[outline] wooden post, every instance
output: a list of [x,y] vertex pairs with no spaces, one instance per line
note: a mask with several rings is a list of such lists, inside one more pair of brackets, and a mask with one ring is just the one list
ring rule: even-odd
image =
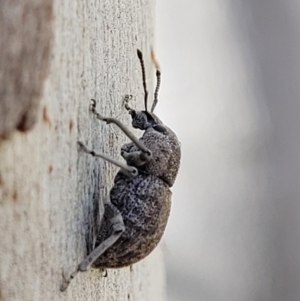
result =
[[[89,113],[90,98],[96,98],[98,110],[104,115],[117,117],[129,125],[130,117],[122,105],[124,94],[133,94],[131,106],[141,109],[143,105],[143,95],[140,66],[136,54],[137,47],[144,51],[149,88],[152,86],[153,70],[150,59],[150,49],[153,44],[154,5],[152,1],[117,0],[91,1],[25,0],[21,2],[4,0],[0,5],[2,13],[0,22],[9,33],[0,36],[1,67],[0,82],[2,97],[0,101],[0,133],[7,140],[0,140],[0,299],[9,301],[70,300],[165,300],[163,258],[159,248],[145,260],[129,268],[108,271],[108,277],[104,278],[99,271],[94,270],[79,274],[65,293],[59,291],[63,270],[70,273],[90,250],[97,223],[103,213],[103,200],[108,193],[117,169],[112,165],[78,151],[77,144],[78,139],[94,149],[120,159],[120,147],[127,140],[117,127],[101,123]],[[11,70],[8,75],[2,70]],[[13,117],[14,122],[6,126]]]

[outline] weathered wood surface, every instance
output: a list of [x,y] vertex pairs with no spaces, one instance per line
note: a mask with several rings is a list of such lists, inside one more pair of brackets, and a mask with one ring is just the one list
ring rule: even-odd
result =
[[[25,29],[20,43],[20,32],[14,35],[0,35],[1,54],[5,48],[4,42],[9,44],[12,50],[19,46],[17,53],[26,63],[13,70],[10,76],[15,79],[20,74],[19,85],[11,85],[9,89],[5,86],[11,83],[2,73],[0,79],[0,91],[5,91],[6,99],[0,99],[1,108],[8,104],[14,107],[22,106],[32,95],[27,90],[26,76],[34,74],[30,83],[34,95],[36,122],[32,121],[31,130],[24,133],[12,130],[18,127],[18,122],[14,122],[5,133],[9,133],[8,139],[0,142],[0,300],[14,301],[59,300],[165,300],[163,258],[159,249],[143,261],[129,268],[109,271],[106,279],[96,270],[79,274],[64,294],[59,291],[62,271],[71,272],[87,253],[87,242],[92,242],[93,224],[103,212],[102,203],[111,186],[117,168],[99,159],[94,159],[78,151],[76,143],[78,139],[89,146],[118,158],[120,147],[127,139],[115,126],[102,124],[89,114],[89,102],[92,97],[98,100],[98,110],[105,115],[118,117],[128,125],[131,119],[122,106],[122,99],[125,94],[135,95],[130,105],[143,108],[143,96],[140,67],[136,54],[136,48],[141,48],[146,59],[149,85],[151,89],[153,71],[150,60],[150,49],[153,44],[154,4],[150,1],[70,1],[52,1],[27,0],[26,5],[5,1],[1,4],[7,11],[0,16],[10,18],[4,21],[14,25],[16,16],[25,16],[25,10],[31,15],[33,24],[21,24],[16,30],[28,25],[36,29],[34,36],[27,38]],[[37,22],[40,13],[48,5],[50,16],[46,28],[49,40],[45,36]],[[34,43],[35,39],[44,41],[50,54],[42,57],[46,47],[36,47],[34,54],[30,43]],[[0,64],[9,70],[10,62],[2,57]],[[23,52],[24,42],[29,40],[29,48]],[[0,114],[4,127],[7,121]],[[39,5],[41,10],[29,11]],[[7,114],[14,115],[10,110]]]

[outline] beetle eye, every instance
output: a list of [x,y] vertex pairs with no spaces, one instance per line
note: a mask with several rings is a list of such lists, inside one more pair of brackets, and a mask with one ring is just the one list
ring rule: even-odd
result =
[[135,110],[131,110],[130,113],[130,114],[133,119],[136,115],[136,111]]
[[154,123],[155,121],[152,115],[150,115],[152,114],[146,111],[142,111],[146,114],[147,120],[149,123]]

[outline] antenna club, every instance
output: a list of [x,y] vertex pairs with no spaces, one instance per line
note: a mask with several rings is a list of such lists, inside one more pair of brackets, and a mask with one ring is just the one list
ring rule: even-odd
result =
[[161,71],[160,70],[156,70],[156,75],[157,77],[161,75]]
[[137,49],[137,55],[140,60],[143,59],[143,55],[141,51],[142,50]]

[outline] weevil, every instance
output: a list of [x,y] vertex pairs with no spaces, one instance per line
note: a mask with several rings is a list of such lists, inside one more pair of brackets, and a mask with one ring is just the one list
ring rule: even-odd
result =
[[86,153],[96,157],[100,157],[120,167],[119,171],[114,180],[114,184],[104,204],[104,214],[94,250],[83,260],[69,277],[63,276],[63,282],[61,286],[61,291],[65,290],[78,272],[84,272],[90,267],[100,269],[122,268],[133,264],[143,259],[157,246],[163,235],[169,216],[171,205],[171,193],[170,189],[173,185],[179,170],[181,155],[180,143],[175,133],[169,128],[153,113],[158,101],[158,95],[161,79],[161,72],[157,69],[156,74],[157,82],[151,112],[147,109],[148,95],[145,72],[145,67],[142,52],[138,49],[137,54],[141,65],[144,96],[144,111],[137,111],[131,108],[128,103],[130,97],[125,97],[125,108],[132,117],[132,127],[145,131],[139,140],[135,135],[116,118],[104,117],[96,110],[96,100],[91,101],[91,111],[99,120],[117,125],[128,137],[132,142],[123,145],[121,149],[121,155],[127,163],[120,162],[108,156],[89,149],[82,143],[78,142],[80,148]]

